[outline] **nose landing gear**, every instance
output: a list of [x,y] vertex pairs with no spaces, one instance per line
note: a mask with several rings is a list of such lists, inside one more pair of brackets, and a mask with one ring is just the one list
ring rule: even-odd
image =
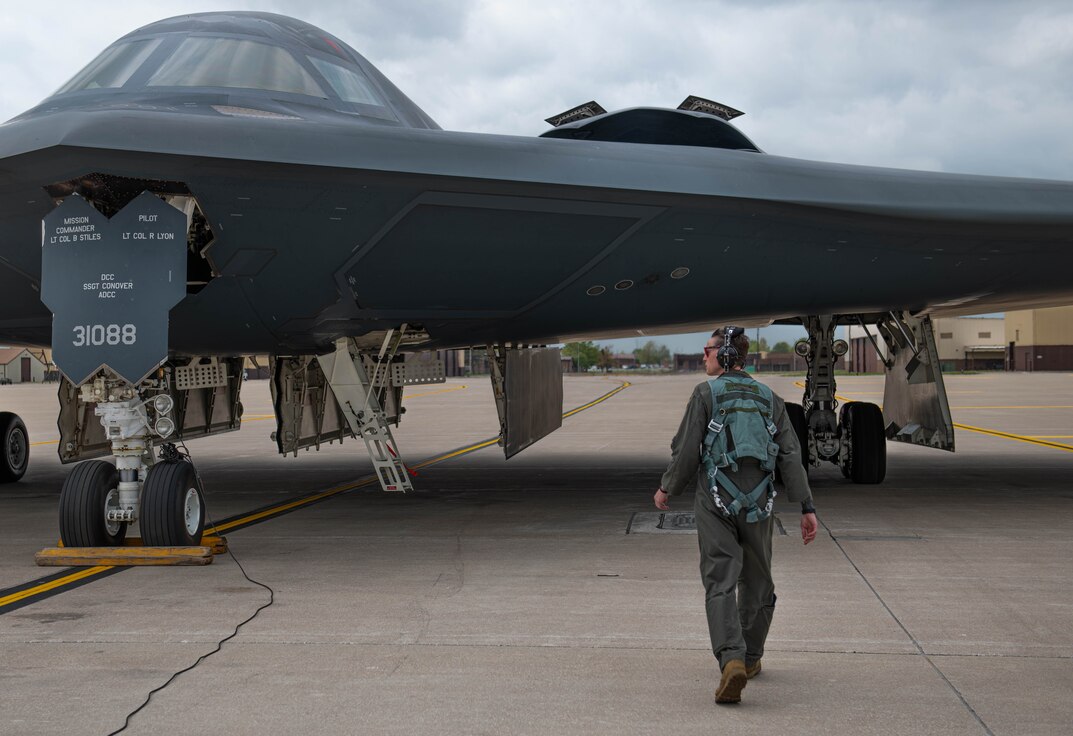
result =
[[79,391],[85,406],[96,404],[92,412],[99,417],[104,436],[115,459],[115,465],[99,460],[88,460],[75,465],[64,481],[60,499],[59,516],[61,539],[65,547],[102,547],[122,545],[128,525],[138,522],[144,546],[195,546],[201,543],[205,515],[200,483],[191,464],[175,450],[174,445],[164,442],[161,463],[154,457],[153,444],[164,440],[175,431],[176,423],[172,413],[175,406],[165,379],[149,379],[136,387],[114,377],[102,376],[82,386]]

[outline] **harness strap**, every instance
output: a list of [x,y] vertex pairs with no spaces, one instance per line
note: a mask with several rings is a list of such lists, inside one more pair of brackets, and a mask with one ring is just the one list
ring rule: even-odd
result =
[[752,401],[762,405],[766,408],[770,410],[771,406],[771,402],[759,392],[755,393],[741,390],[736,387],[722,391],[718,396],[719,404],[742,399]]
[[[716,481],[716,473],[710,473],[711,482],[711,490],[717,506],[728,516],[735,516],[743,509],[749,509],[746,518],[749,523],[753,523],[764,520],[770,515],[777,492],[774,490],[773,475],[766,476],[753,490],[748,493],[743,492],[725,473]],[[721,484],[734,501],[728,506],[724,505],[718,495],[718,488]],[[765,493],[770,493],[766,506],[761,509],[760,500]]]

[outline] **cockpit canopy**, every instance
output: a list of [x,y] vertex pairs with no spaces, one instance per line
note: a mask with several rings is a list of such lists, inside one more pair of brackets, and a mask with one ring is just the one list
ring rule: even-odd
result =
[[438,125],[361,56],[342,41],[309,24],[279,14],[251,13],[210,13],[180,16],[145,26],[115,42],[51,96],[50,100],[96,90],[112,90],[165,97],[172,93],[183,97],[194,90],[225,95],[258,96],[280,102],[298,102],[410,127],[438,129]]

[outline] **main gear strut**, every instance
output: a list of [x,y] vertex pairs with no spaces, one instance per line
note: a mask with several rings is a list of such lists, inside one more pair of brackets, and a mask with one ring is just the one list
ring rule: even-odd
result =
[[837,360],[848,352],[848,342],[834,337],[839,318],[835,315],[806,316],[801,320],[810,337],[795,344],[795,352],[807,361],[807,373],[803,402],[807,426],[807,446],[801,449],[815,467],[823,460],[838,465],[845,476],[858,483],[880,483],[885,475],[886,440],[883,413],[877,405],[864,402],[847,402],[836,415],[839,404],[836,395],[835,367]]

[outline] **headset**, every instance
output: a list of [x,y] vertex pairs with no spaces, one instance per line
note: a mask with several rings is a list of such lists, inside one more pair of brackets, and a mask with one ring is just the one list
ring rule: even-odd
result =
[[723,345],[719,348],[716,359],[725,372],[730,370],[746,356],[740,356],[738,351],[733,345],[733,339],[744,333],[744,328],[729,325],[724,328]]

